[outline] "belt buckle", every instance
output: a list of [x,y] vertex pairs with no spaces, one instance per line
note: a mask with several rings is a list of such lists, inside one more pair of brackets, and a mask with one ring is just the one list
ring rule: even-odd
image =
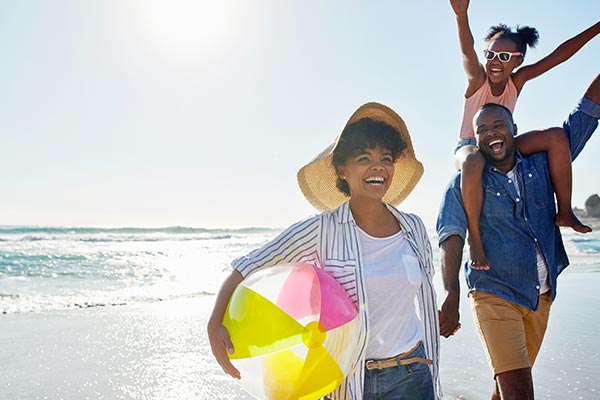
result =
[[367,370],[377,369],[377,361],[372,360],[368,360],[365,365]]
[[367,370],[374,370],[372,369],[380,370],[388,368],[393,367],[399,366],[398,362],[396,358],[388,358],[390,359],[378,360],[372,360],[366,361],[365,366]]

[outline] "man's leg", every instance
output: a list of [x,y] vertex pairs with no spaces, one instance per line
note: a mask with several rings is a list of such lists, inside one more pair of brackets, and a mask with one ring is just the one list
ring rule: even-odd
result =
[[552,303],[550,290],[539,297],[538,309],[536,312],[528,311],[525,317],[524,322],[527,345],[527,352],[532,368],[541,347],[548,323]]
[[529,399],[533,394],[533,385],[531,375],[531,365],[527,350],[526,328],[524,322],[525,314],[529,311],[525,308],[494,295],[474,290],[469,296],[471,300],[474,318],[481,339],[487,353],[489,363],[494,374],[495,384],[492,395],[492,400],[521,399]]
[[491,400],[501,400],[500,392],[497,380],[495,378],[494,381],[495,382],[491,398]]
[[[491,399],[496,400],[519,399],[534,399],[534,392],[531,368],[522,368],[520,369],[499,373],[495,378],[496,383],[494,389]],[[534,312],[530,311],[525,311],[524,324],[528,356],[531,364],[533,366],[541,345],[547,326],[551,305],[551,297],[550,292],[541,295],[539,300],[538,311]]]
[[507,400],[534,400],[534,393],[531,368],[522,368],[515,370],[509,371],[498,374],[495,378],[496,382],[495,390],[499,390],[499,395],[498,399]]

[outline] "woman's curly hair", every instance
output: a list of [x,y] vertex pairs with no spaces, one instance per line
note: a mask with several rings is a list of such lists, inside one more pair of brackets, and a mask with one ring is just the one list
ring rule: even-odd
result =
[[[345,164],[348,159],[358,154],[368,148],[373,149],[378,145],[391,151],[394,162],[399,157],[407,146],[395,129],[388,124],[368,118],[363,118],[347,126],[342,133],[340,139],[333,152],[332,164],[337,173],[337,167]],[[336,183],[336,187],[346,196],[350,196],[350,190],[347,182],[338,176]]]

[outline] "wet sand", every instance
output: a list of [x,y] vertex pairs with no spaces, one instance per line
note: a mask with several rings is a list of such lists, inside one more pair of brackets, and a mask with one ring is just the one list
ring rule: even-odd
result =
[[[8,400],[59,399],[70,400],[93,399],[250,399],[234,380],[225,375],[212,358],[205,331],[206,322],[214,300],[212,295],[163,302],[36,313],[23,313],[0,315],[0,398]],[[536,399],[595,399],[600,397],[600,348],[597,344],[597,334],[600,329],[600,318],[596,312],[600,305],[600,275],[595,268],[582,272],[572,267],[560,277],[559,296],[552,309],[549,328],[534,370]],[[442,340],[441,376],[446,399],[488,399],[492,384],[492,379],[480,342],[473,326],[468,300],[464,297],[461,304],[462,330],[452,338]]]

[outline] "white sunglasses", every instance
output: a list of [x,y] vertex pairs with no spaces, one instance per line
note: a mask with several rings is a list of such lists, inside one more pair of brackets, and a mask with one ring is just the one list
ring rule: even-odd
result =
[[513,55],[514,56],[521,56],[524,54],[521,52],[496,52],[485,48],[484,53],[484,57],[488,60],[492,60],[497,56],[500,61],[505,63],[510,61]]

